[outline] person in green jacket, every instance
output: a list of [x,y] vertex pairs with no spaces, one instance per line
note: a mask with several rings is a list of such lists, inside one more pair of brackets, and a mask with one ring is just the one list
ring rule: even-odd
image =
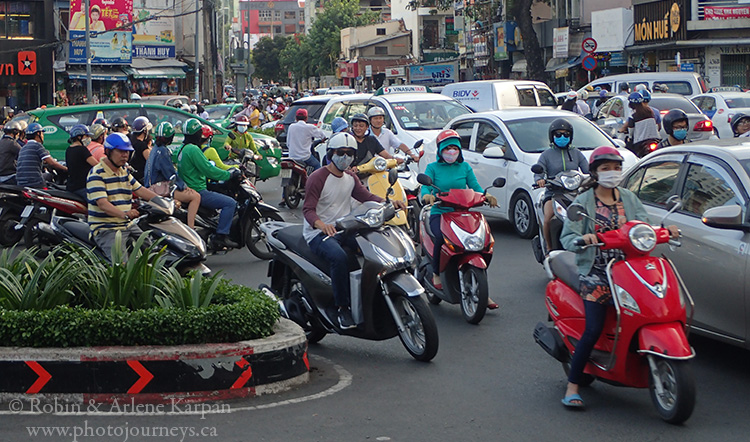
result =
[[239,244],[227,238],[229,233],[236,206],[236,201],[227,195],[207,190],[206,178],[221,181],[239,177],[241,173],[237,168],[230,171],[223,170],[211,164],[198,146],[201,141],[202,133],[202,125],[197,119],[191,118],[184,123],[183,133],[184,137],[183,146],[175,152],[173,161],[178,164],[178,174],[188,187],[199,193],[201,197],[201,205],[213,209],[220,210],[218,225],[214,236],[211,242],[219,247],[238,248]]
[[[595,148],[589,160],[589,170],[593,183],[592,187],[580,194],[573,202],[584,207],[587,214],[596,219],[596,223],[586,217],[574,223],[567,217],[561,234],[561,243],[566,250],[576,252],[576,262],[580,276],[580,293],[584,302],[586,321],[584,333],[576,346],[575,352],[571,360],[566,392],[562,402],[566,407],[579,408],[585,406],[579,394],[579,384],[587,361],[602,331],[608,307],[612,304],[612,295],[606,272],[607,263],[612,259],[620,259],[624,257],[620,250],[602,250],[594,247],[583,249],[576,245],[577,239],[583,239],[587,245],[599,243],[597,233],[617,229],[629,221],[634,220],[649,222],[646,210],[636,195],[627,189],[617,186],[621,180],[623,158],[615,147],[608,146]],[[667,227],[674,238],[680,236],[676,226],[672,225]]]
[[[480,186],[470,165],[464,161],[461,151],[461,139],[457,132],[451,129],[446,129],[439,134],[436,139],[437,145],[437,160],[427,165],[425,172],[432,180],[434,187],[422,185],[421,192],[422,201],[426,204],[433,204],[436,200],[434,193],[437,192],[436,187],[445,192],[451,189],[464,189],[469,188],[481,193],[485,190]],[[435,238],[432,257],[433,283],[436,289],[441,290],[442,286],[439,274],[440,252],[444,239],[440,228],[441,214],[453,211],[452,208],[433,205],[430,212],[429,226]],[[486,198],[491,207],[497,207],[497,198],[487,193]],[[489,299],[487,308],[494,309],[498,308],[498,304]]]

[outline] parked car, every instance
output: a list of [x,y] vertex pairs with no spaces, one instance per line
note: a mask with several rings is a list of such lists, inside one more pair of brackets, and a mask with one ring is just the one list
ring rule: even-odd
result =
[[557,101],[553,93],[547,85],[539,81],[523,80],[498,80],[469,81],[449,84],[445,85],[441,93],[460,102],[476,112],[504,109],[508,108],[529,106],[536,107],[542,106],[557,107]]
[[301,98],[293,102],[286,112],[283,118],[275,122],[273,126],[277,139],[282,147],[286,148],[286,139],[288,126],[296,121],[296,113],[298,109],[306,109],[308,113],[308,118],[307,122],[310,124],[318,124],[325,106],[334,96],[332,95],[318,95],[314,96]]
[[691,99],[701,111],[711,119],[719,137],[720,138],[732,138],[734,134],[729,124],[733,115],[740,113],[744,113],[750,116],[750,94],[745,92],[715,92],[698,95]]
[[220,104],[204,106],[209,115],[207,120],[216,124],[226,129],[234,120],[234,116],[244,108],[242,103],[228,103],[224,104]]
[[[550,146],[548,129],[553,120],[562,117],[569,121],[574,130],[573,145],[578,148],[588,157],[594,148],[607,145],[617,147],[625,158],[624,168],[636,163],[636,157],[624,147],[624,143],[613,140],[589,120],[572,112],[543,108],[517,108],[504,110],[462,115],[449,122],[444,128],[456,130],[461,137],[464,160],[470,164],[481,186],[488,187],[496,177],[506,178],[506,185],[501,188],[493,188],[488,191],[498,199],[498,208],[485,207],[476,209],[489,216],[510,221],[519,236],[529,238],[534,236],[538,229],[532,202],[532,186],[535,182],[530,167],[538,162],[539,155]],[[428,164],[436,160],[436,144],[434,139],[425,144],[425,157],[418,163],[422,173]],[[497,149],[501,150],[501,158],[488,158],[497,156]]]
[[648,72],[644,73],[635,73],[611,75],[599,78],[589,83],[579,90],[584,90],[589,86],[595,88],[598,86],[611,92],[618,93],[621,83],[627,83],[633,92],[637,84],[646,84],[651,92],[656,91],[655,86],[666,86],[668,93],[674,93],[689,97],[690,96],[706,92],[707,88],[704,79],[698,74],[694,72]]
[[[704,114],[694,103],[682,95],[656,93],[651,95],[650,107],[658,109],[663,117],[670,109],[681,109],[688,115],[689,123],[688,141],[705,140],[711,138],[715,138],[713,124],[710,118]],[[600,108],[595,116],[595,122],[613,138],[624,139],[626,134],[617,132],[631,114],[631,110],[628,106],[627,96],[619,95],[610,99]],[[666,138],[666,133],[662,126],[659,132],[660,139]]]
[[672,250],[665,248],[660,251],[674,262],[695,302],[695,312],[692,324],[692,331],[735,345],[750,349],[750,285],[747,280],[747,271],[750,265],[750,172],[750,142],[737,139],[723,139],[682,145],[659,150],[642,159],[624,175],[622,185],[636,193],[643,203],[653,224],[658,222],[668,210],[667,201],[671,195],[679,195],[683,206],[668,218],[667,223],[676,225],[682,231],[681,246]]
[[172,107],[177,100],[179,100],[184,104],[190,104],[190,98],[184,95],[151,95],[149,96],[141,96],[140,100],[137,101],[137,103],[144,104],[156,104],[168,106]]

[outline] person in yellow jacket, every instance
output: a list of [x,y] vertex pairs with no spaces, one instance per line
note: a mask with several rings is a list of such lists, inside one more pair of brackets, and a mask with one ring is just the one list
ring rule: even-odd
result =
[[203,125],[200,148],[203,152],[204,156],[218,168],[224,170],[229,170],[238,166],[233,165],[227,165],[223,163],[215,148],[211,147],[211,141],[214,134],[212,129],[208,125]]
[[225,143],[224,148],[233,152],[236,153],[243,149],[250,149],[254,154],[259,155],[259,152],[251,134],[247,132],[249,124],[249,118],[243,115],[241,115],[236,118],[234,131],[235,138],[227,137]]

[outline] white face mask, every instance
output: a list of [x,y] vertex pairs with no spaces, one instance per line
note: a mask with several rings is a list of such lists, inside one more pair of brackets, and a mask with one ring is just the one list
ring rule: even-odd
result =
[[622,178],[622,170],[611,170],[609,171],[605,171],[598,173],[598,184],[602,185],[603,187],[611,189],[616,187],[620,182]]
[[247,130],[247,126],[243,125],[238,125],[237,127],[237,131],[241,133],[245,133]]

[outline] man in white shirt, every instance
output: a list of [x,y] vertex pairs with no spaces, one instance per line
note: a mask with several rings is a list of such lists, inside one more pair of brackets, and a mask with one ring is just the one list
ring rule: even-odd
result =
[[400,150],[412,157],[414,161],[418,161],[419,157],[416,153],[412,153],[407,145],[401,142],[388,128],[384,127],[385,119],[385,112],[381,107],[375,106],[368,111],[368,116],[370,123],[370,129],[372,133],[378,140],[382,146],[386,149],[389,154],[393,155]]
[[312,167],[316,170],[320,167],[320,163],[311,153],[311,146],[313,141],[317,138],[325,138],[325,133],[314,125],[307,123],[308,114],[306,109],[300,108],[295,113],[296,122],[290,125],[287,131],[287,145],[289,157],[293,160],[307,165]]

